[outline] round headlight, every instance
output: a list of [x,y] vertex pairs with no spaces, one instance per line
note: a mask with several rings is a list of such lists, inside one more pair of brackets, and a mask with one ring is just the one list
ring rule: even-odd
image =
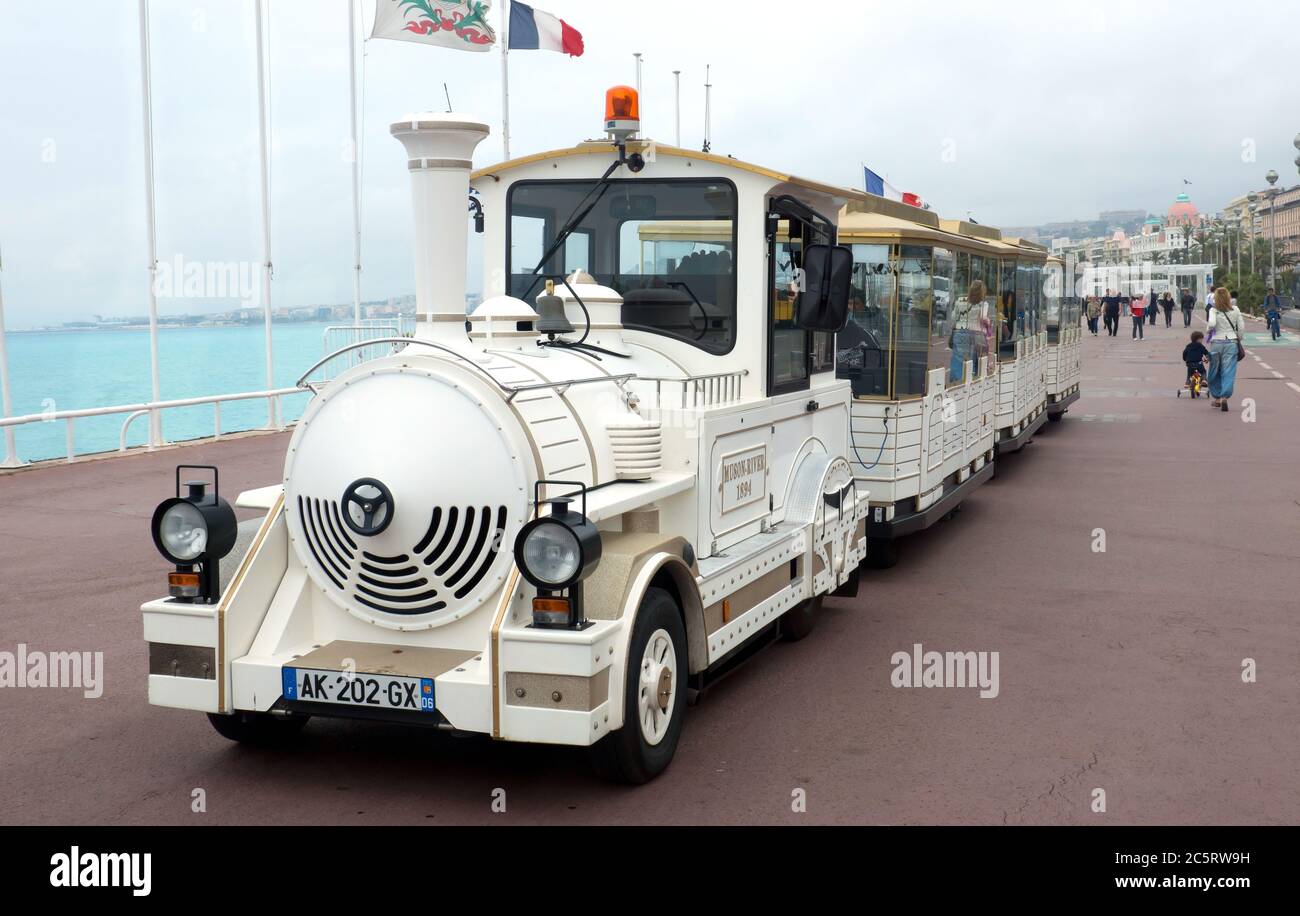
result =
[[204,517],[197,507],[187,501],[177,500],[163,510],[156,526],[157,537],[160,548],[175,561],[181,563],[192,562],[205,553],[208,545],[208,527]]
[[531,579],[549,586],[563,587],[575,579],[582,565],[582,550],[577,537],[571,529],[557,522],[544,521],[534,526],[523,536],[521,554],[522,564]]

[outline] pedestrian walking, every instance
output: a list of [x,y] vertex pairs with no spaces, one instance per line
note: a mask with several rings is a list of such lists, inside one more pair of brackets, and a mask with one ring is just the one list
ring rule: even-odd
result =
[[1106,295],[1102,300],[1106,330],[1109,336],[1113,337],[1117,335],[1120,317],[1121,299],[1113,290],[1108,289]]
[[1146,314],[1148,323],[1154,326],[1158,310],[1157,299],[1155,291],[1151,290],[1146,299]]
[[1100,299],[1096,295],[1088,297],[1086,313],[1087,318],[1088,328],[1093,336],[1098,336],[1098,325],[1102,310]]
[[1214,307],[1215,295],[1215,291],[1212,287],[1207,293],[1204,305],[1205,305],[1207,323],[1209,319],[1211,311]]
[[1180,301],[1180,307],[1183,315],[1184,327],[1190,327],[1195,304],[1195,299],[1190,290],[1185,288],[1181,290]]
[[1210,340],[1210,362],[1208,379],[1212,405],[1226,412],[1228,408],[1228,401],[1233,393],[1238,362],[1244,355],[1241,334],[1243,323],[1241,312],[1233,303],[1229,291],[1220,286],[1215,292],[1214,305],[1209,314],[1207,336]]
[[1166,328],[1172,328],[1172,313],[1174,302],[1172,295],[1169,291],[1163,293],[1160,303],[1164,313],[1165,323]]
[[1130,307],[1133,324],[1132,339],[1144,340],[1144,326],[1147,320],[1146,313],[1146,306],[1145,297],[1141,296],[1137,296],[1132,298]]
[[1280,339],[1280,328],[1281,306],[1280,298],[1276,293],[1274,288],[1270,287],[1267,293],[1263,304],[1266,318],[1272,339],[1276,340]]

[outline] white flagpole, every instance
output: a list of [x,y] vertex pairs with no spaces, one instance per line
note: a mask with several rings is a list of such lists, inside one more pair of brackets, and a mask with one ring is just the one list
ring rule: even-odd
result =
[[509,99],[508,92],[508,40],[509,0],[502,0],[500,36],[502,77],[502,120],[503,148],[504,160],[508,161],[510,157]]
[[680,70],[674,70],[673,72],[675,83],[675,103],[674,107],[675,119],[675,146],[681,148],[680,113]]
[[[12,417],[12,393],[8,365],[6,345],[3,291],[0,286],[0,388],[3,392],[2,409],[4,418]],[[20,467],[22,463],[17,456],[14,426],[5,427],[5,455],[0,467],[7,468]],[[3,261],[0,255],[0,276],[3,272]]]
[[[269,171],[263,43],[263,0],[256,0],[255,10],[256,24],[255,30],[256,38],[259,150],[259,172],[261,196],[262,242],[263,275],[262,280],[262,301],[264,312],[266,380],[267,390],[274,390],[271,291],[271,279],[272,265],[270,252]],[[268,399],[268,424],[270,428],[280,428],[278,405],[275,398]]]
[[353,0],[346,0],[348,10],[349,70],[350,100],[352,203],[353,209],[354,259],[353,295],[354,303],[354,325],[361,326],[361,236],[359,190],[359,157],[356,86],[355,19],[353,8]]
[[711,99],[710,66],[706,64],[705,103],[705,117],[703,151],[709,153],[711,145]]
[[[139,16],[141,60],[145,179],[149,285],[148,299],[149,315],[152,402],[161,401],[159,363],[157,303],[155,285],[157,265],[151,96],[150,51],[147,0],[139,0]],[[149,448],[154,448],[163,445],[161,414],[155,409],[150,411]]]
[[[645,122],[644,117],[645,106],[642,97],[642,74],[641,70],[642,58],[642,52],[634,52],[636,74],[635,87],[639,107],[640,123],[643,126]],[[640,135],[645,136],[645,132],[641,130]]]

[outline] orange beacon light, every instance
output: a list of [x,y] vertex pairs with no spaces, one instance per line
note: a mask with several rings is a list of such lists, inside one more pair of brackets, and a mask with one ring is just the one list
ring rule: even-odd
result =
[[621,141],[634,134],[639,130],[639,104],[636,90],[629,86],[621,85],[607,89],[605,104],[605,131]]

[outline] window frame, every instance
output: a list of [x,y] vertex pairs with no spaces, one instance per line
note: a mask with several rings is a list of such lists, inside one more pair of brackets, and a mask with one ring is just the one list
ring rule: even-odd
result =
[[802,378],[779,383],[775,382],[776,280],[777,249],[782,243],[779,229],[767,235],[768,215],[775,212],[779,217],[777,227],[783,219],[787,226],[785,245],[789,247],[794,240],[790,237],[788,227],[797,220],[803,227],[799,239],[801,256],[806,246],[818,242],[809,242],[807,236],[809,232],[822,234],[830,246],[838,245],[838,225],[831,223],[828,230],[817,226],[795,214],[780,211],[780,200],[768,198],[764,207],[766,274],[766,356],[765,379],[766,389],[769,397],[811,389],[813,374],[835,371],[835,341],[832,333],[829,366],[824,368],[817,359],[815,339],[820,332],[801,327],[804,337],[804,374]]
[[[701,342],[643,325],[624,325],[625,329],[654,335],[689,345],[711,356],[725,356],[735,349],[739,336],[739,287],[740,265],[738,240],[740,196],[736,183],[729,178],[684,176],[660,178],[611,178],[602,197],[619,186],[662,184],[726,185],[731,195],[731,207],[729,217],[731,223],[732,289],[730,310],[727,318],[732,329],[727,349],[702,346]],[[515,213],[514,196],[517,189],[542,186],[584,186],[590,190],[596,184],[595,180],[583,178],[536,178],[513,181],[505,194],[505,280],[508,294],[513,295],[511,284],[513,263],[512,256],[513,217]],[[596,250],[596,238],[594,229],[579,224],[570,235],[589,233],[593,257]],[[617,261],[622,226],[631,220],[622,220],[615,224],[613,243]],[[535,208],[524,206],[519,215],[536,217]],[[563,259],[568,240],[556,255]],[[589,264],[587,272],[597,275]],[[620,276],[621,272],[616,269],[611,276]],[[677,220],[693,219],[678,216]]]

